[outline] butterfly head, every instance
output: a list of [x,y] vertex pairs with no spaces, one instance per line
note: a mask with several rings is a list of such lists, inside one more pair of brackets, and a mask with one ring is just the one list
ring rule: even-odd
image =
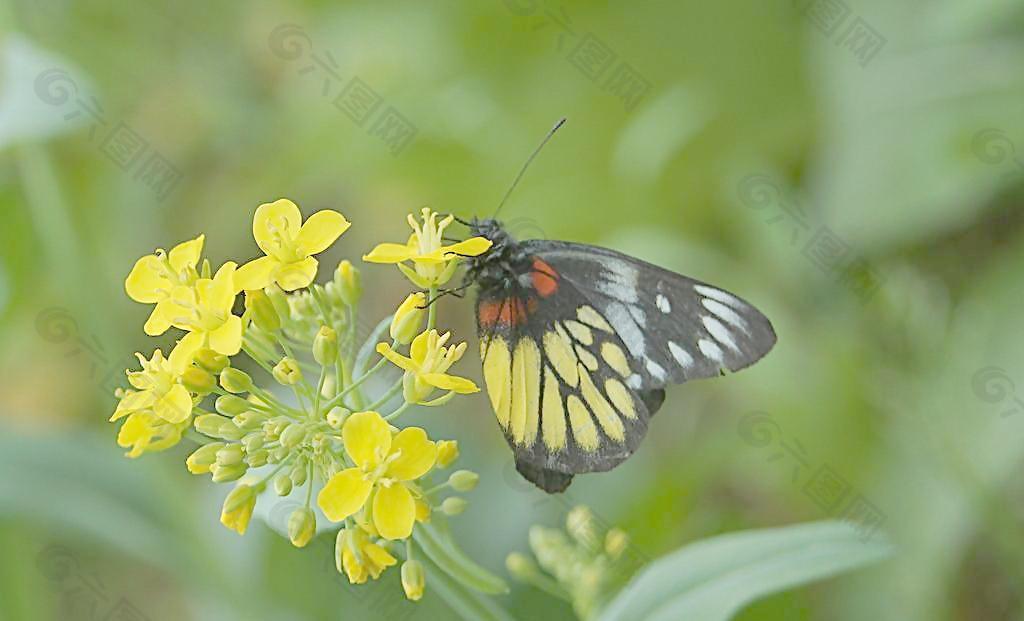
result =
[[482,219],[474,218],[469,224],[470,236],[480,236],[492,241],[492,246],[488,251],[479,256],[467,258],[468,270],[468,277],[485,288],[497,285],[507,286],[508,278],[514,278],[515,267],[526,258],[518,242],[503,226],[498,220],[491,218]]

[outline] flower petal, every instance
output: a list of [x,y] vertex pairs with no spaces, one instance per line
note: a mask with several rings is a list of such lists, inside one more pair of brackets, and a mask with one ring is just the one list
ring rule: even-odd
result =
[[205,236],[201,234],[197,238],[179,244],[172,249],[168,255],[170,266],[174,269],[176,273],[180,273],[183,269],[194,268],[197,266],[203,248]]
[[[172,285],[161,269],[160,260],[154,255],[147,255],[139,259],[133,267],[125,282],[125,289],[128,296],[136,302],[145,303],[155,303],[165,298]],[[163,289],[163,294],[157,291]]]
[[229,312],[233,306],[235,297],[240,289],[237,289],[234,280],[237,269],[237,263],[228,261],[218,269],[212,281],[212,285],[209,290],[209,297],[208,304],[214,309],[220,311]]
[[172,370],[179,375],[183,373],[187,367],[191,365],[196,352],[183,347],[179,343],[172,350],[168,357],[168,362]]
[[440,249],[442,253],[447,255],[451,254],[463,256],[478,256],[489,250],[493,242],[483,237],[477,236],[449,246],[445,246]]
[[352,225],[342,214],[332,210],[324,210],[311,215],[301,227],[296,237],[295,242],[301,252],[308,256],[322,252],[326,249]]
[[188,418],[192,410],[192,400],[186,388],[181,385],[174,385],[169,392],[154,405],[154,413],[160,418],[171,423],[178,423]]
[[391,454],[400,452],[398,457],[391,462],[386,475],[404,481],[413,480],[423,476],[434,466],[437,456],[436,444],[429,439],[426,433],[422,428],[414,427],[404,429],[396,435],[392,443]]
[[431,339],[434,339],[436,345],[437,334],[436,330],[430,330],[422,333],[413,340],[410,346],[410,355],[412,360],[419,364],[425,360],[431,348]]
[[242,343],[242,321],[240,317],[232,315],[219,327],[209,333],[209,347],[218,353],[228,356],[232,356],[236,354],[240,351]]
[[271,283],[280,264],[274,257],[264,256],[249,262],[240,267],[234,274],[234,284],[238,291],[244,290],[249,291],[262,289]]
[[479,392],[479,388],[471,380],[456,376],[440,373],[430,373],[419,376],[421,379],[431,385],[444,390],[450,390],[462,394],[467,394]]
[[[172,352],[172,356],[177,354],[183,357],[193,358],[198,350],[202,347],[206,340],[205,334],[196,332],[190,332],[180,339]],[[180,355],[178,353],[180,349]]]
[[405,485],[397,482],[389,487],[380,487],[374,496],[372,509],[373,521],[379,533],[382,538],[391,540],[407,538],[411,535],[416,515],[415,502],[412,495]]
[[357,468],[350,468],[334,475],[319,493],[317,499],[318,505],[328,519],[333,522],[339,522],[360,510],[365,503],[373,487],[372,483],[364,478],[362,472]]
[[144,410],[152,407],[155,401],[153,393],[147,390],[136,392],[128,392],[121,400],[118,404],[113,415],[109,420],[112,422],[117,420],[136,411]]
[[169,329],[172,323],[169,311],[176,312],[177,307],[169,300],[164,300],[156,305],[143,327],[145,334],[152,336],[157,336],[161,335]]
[[260,205],[255,212],[253,223],[253,236],[258,245],[267,255],[271,255],[280,249],[280,237],[290,240],[296,236],[301,226],[301,212],[294,202],[287,199],[280,199],[274,202]]
[[342,436],[345,449],[352,460],[359,466],[366,469],[376,467],[390,451],[392,442],[391,432],[388,424],[377,412],[367,411],[353,414],[345,421],[342,431]]
[[378,579],[385,569],[396,564],[396,560],[386,549],[379,545],[374,543],[368,543],[363,548],[363,553],[370,562],[368,568],[373,579]]
[[286,291],[292,291],[309,286],[315,278],[318,267],[318,261],[314,258],[308,257],[298,262],[282,264],[277,273],[275,278],[278,285]]
[[393,350],[389,343],[379,343],[376,348],[377,352],[386,358],[398,367],[408,371],[415,371],[416,365],[411,359],[404,356]]
[[374,263],[399,263],[413,257],[415,253],[415,249],[407,245],[394,243],[380,243],[368,254],[363,256],[363,261]]

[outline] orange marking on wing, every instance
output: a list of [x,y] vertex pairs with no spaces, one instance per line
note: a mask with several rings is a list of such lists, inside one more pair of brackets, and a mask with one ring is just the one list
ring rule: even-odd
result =
[[538,258],[534,258],[531,274],[532,282],[534,288],[541,297],[549,297],[557,292],[559,285],[559,277],[557,271],[544,261]]
[[[492,326],[496,324],[515,325],[525,322],[528,311],[527,305],[521,299],[515,298],[507,298],[509,299],[488,302],[481,304],[479,308],[479,323],[483,326]],[[535,303],[529,305],[531,313],[535,308]]]

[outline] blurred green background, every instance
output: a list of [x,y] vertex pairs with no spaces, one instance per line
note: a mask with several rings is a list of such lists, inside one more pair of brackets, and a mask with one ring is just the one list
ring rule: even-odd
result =
[[[899,549],[891,562],[758,602],[740,616],[744,620],[980,620],[1024,618],[1024,488],[1018,475],[1024,456],[1024,340],[1018,305],[1024,294],[1024,113],[1024,6],[1013,0],[834,0],[647,3],[517,0],[466,3],[289,1],[202,3],[112,0],[5,0],[0,10],[0,603],[5,619],[190,619],[239,618],[301,619],[452,618],[431,586],[422,604],[389,607],[400,591],[396,570],[363,590],[350,589],[332,568],[329,535],[298,551],[260,522],[242,539],[218,525],[222,488],[184,471],[188,445],[130,462],[114,443],[111,391],[134,352],[162,345],[141,333],[147,309],[124,296],[122,282],[136,257],[204,232],[212,262],[256,256],[249,226],[255,206],[285,196],[310,211],[337,208],[356,225],[323,257],[325,266],[407,235],[404,216],[425,206],[466,217],[490,214],[529,151],[560,116],[569,117],[502,213],[514,234],[603,244],[734,291],[757,304],[774,321],[780,343],[762,363],[735,376],[673,388],[640,453],[608,475],[578,477],[565,500],[551,500],[518,479],[484,395],[463,399],[442,411],[416,411],[408,419],[461,442],[465,464],[484,479],[454,527],[467,552],[501,574],[506,553],[525,549],[529,525],[559,523],[568,503],[581,502],[633,534],[635,553],[652,559],[689,542],[728,531],[852,516],[889,532]],[[367,314],[383,317],[408,289],[392,267],[365,266]],[[568,605],[519,585],[501,603],[521,619],[571,619]],[[475,340],[470,301],[448,299],[440,316],[464,339]],[[469,354],[459,368],[479,381],[478,358]]]

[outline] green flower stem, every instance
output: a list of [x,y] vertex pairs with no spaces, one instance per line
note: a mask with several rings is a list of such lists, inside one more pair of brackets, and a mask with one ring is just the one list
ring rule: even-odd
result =
[[258,356],[253,347],[254,343],[250,340],[249,341],[243,340],[242,350],[267,373],[272,375],[273,371],[272,367],[267,364],[262,357]]
[[270,404],[271,408],[262,408],[267,412],[276,414],[282,412],[291,418],[298,419],[303,417],[303,412],[285,404],[272,395],[273,394],[259,386],[253,385],[250,392],[258,398],[266,403]]
[[504,594],[510,591],[505,581],[475,563],[453,544],[450,538],[440,536],[435,527],[430,524],[420,524],[414,529],[412,537],[429,558],[446,573],[463,585],[480,592],[490,594]]
[[288,465],[289,465],[294,455],[289,455],[270,473],[256,484],[259,486],[265,486],[267,482],[275,476]]
[[377,408],[387,403],[391,399],[402,391],[403,387],[403,382],[400,378],[383,396],[376,401],[366,407],[367,410],[376,411]]
[[326,381],[327,373],[327,367],[322,367],[321,370],[319,379],[314,396],[312,418],[320,418],[320,410],[319,408],[323,390]]
[[415,404],[411,402],[406,401],[400,407],[390,414],[383,417],[384,420],[389,421],[396,419],[410,407]]
[[[352,392],[383,367],[388,360],[382,357],[381,360],[359,378],[348,385],[347,387],[324,406],[327,411],[341,403],[343,398]],[[355,406],[361,407],[358,399]]]
[[427,303],[429,304],[428,311],[427,331],[434,329],[436,325],[436,318],[437,308],[435,299],[438,292],[438,287],[434,284],[429,290]]
[[445,482],[434,486],[430,488],[423,491],[422,493],[427,496],[431,495],[451,486],[447,480]]

